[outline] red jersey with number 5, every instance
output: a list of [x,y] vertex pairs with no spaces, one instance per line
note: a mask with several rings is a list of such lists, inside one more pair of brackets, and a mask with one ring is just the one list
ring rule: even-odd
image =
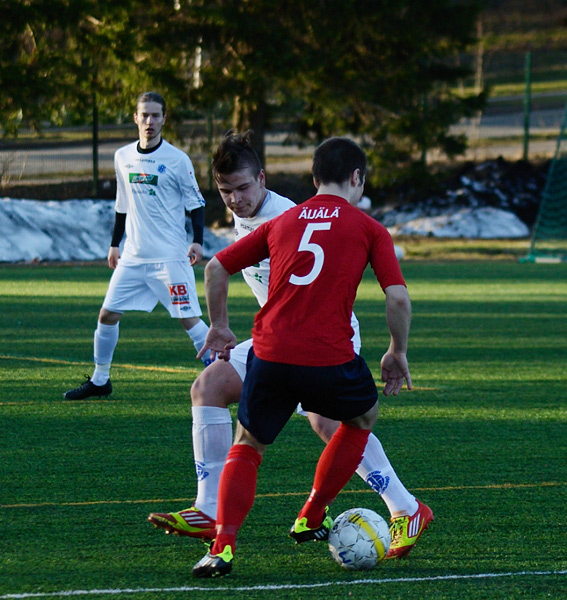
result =
[[269,283],[268,300],[256,316],[252,333],[254,352],[261,359],[281,363],[311,366],[326,366],[343,364],[353,359],[351,316],[358,287],[366,267],[370,264],[383,290],[392,285],[405,285],[391,236],[385,227],[342,198],[331,195],[318,195],[266,223],[248,235],[215,255],[231,275],[270,256],[271,269]]

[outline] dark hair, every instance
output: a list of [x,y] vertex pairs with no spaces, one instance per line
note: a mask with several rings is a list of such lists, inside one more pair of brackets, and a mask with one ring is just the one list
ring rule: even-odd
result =
[[359,169],[362,177],[364,178],[366,174],[366,155],[360,146],[350,139],[343,137],[334,137],[326,140],[316,148],[313,158],[312,174],[316,182],[323,184],[336,183],[340,184],[346,181],[355,170]]
[[217,182],[222,175],[228,175],[240,169],[250,168],[254,177],[257,178],[262,168],[260,160],[256,152],[250,145],[250,137],[253,133],[250,129],[242,134],[238,134],[233,130],[229,130],[225,135],[224,139],[219,145],[214,154],[212,164],[212,172],[214,177]]
[[160,104],[162,108],[163,115],[167,114],[166,113],[166,104],[164,99],[162,95],[156,92],[151,91],[145,92],[139,95],[136,101],[136,111],[140,103],[149,102],[154,102]]

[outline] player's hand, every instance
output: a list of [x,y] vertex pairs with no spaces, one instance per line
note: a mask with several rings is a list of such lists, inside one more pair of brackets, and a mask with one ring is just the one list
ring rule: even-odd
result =
[[108,260],[108,264],[111,269],[115,269],[118,263],[118,262],[120,255],[120,251],[119,247],[113,247],[111,246],[109,250],[107,260]]
[[218,328],[211,326],[205,340],[205,343],[197,355],[197,359],[201,359],[207,350],[210,350],[211,358],[213,361],[217,358],[227,361],[230,359],[230,350],[236,346],[236,338],[232,331],[227,327]]
[[381,377],[385,385],[382,393],[387,396],[391,394],[397,395],[403,386],[404,380],[406,381],[408,390],[412,390],[412,383],[407,360],[406,355],[401,353],[396,353],[388,352],[382,357],[381,364]]
[[203,257],[203,249],[201,244],[196,243],[192,243],[189,248],[188,255],[190,260],[190,264],[193,265],[201,261]]

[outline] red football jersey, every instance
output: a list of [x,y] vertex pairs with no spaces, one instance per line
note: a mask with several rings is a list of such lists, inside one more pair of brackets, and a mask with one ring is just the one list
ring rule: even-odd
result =
[[371,265],[382,288],[405,284],[390,235],[386,228],[344,199],[333,195],[318,195],[266,223],[248,235],[215,255],[231,275],[270,256],[271,269],[269,283],[268,300],[256,316],[252,333],[254,352],[260,358],[269,361],[308,366],[326,366],[343,364],[353,359],[351,316],[358,286],[367,265]]

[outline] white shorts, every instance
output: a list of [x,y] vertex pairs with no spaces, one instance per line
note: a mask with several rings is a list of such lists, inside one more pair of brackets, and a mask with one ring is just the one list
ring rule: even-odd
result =
[[112,275],[102,307],[113,312],[122,313],[126,311],[142,311],[151,312],[159,301],[168,311],[171,317],[179,319],[200,316],[202,313],[197,296],[194,272],[189,262],[181,261],[142,264],[125,266],[119,261],[117,266]]
[[248,353],[252,345],[252,339],[248,339],[235,346],[230,352],[230,357],[229,362],[234,369],[235,369],[242,381],[244,381],[246,374],[246,366]]

